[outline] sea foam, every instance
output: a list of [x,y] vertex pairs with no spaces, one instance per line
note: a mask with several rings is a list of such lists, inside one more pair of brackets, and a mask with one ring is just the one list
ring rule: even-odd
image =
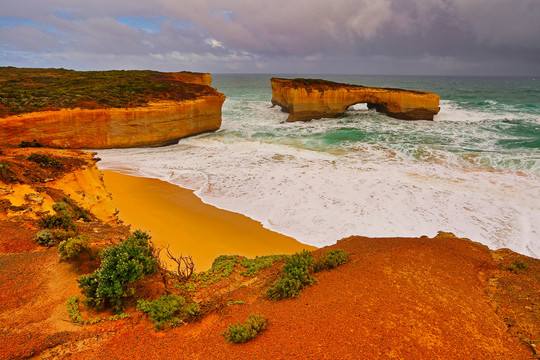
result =
[[527,123],[533,130],[540,122],[538,115],[508,111],[499,101],[491,101],[481,106],[447,100],[441,100],[441,111],[433,121],[410,122],[391,119],[359,104],[339,118],[296,123],[283,123],[287,115],[269,105],[267,93],[253,91],[227,97],[223,110],[223,126],[218,132],[180,140],[178,145],[161,148],[104,150],[98,152],[100,168],[123,171],[136,175],[160,179],[192,190],[204,202],[226,210],[241,213],[260,222],[266,227],[310,245],[325,246],[351,234],[375,237],[435,235],[441,229],[482,243],[494,249],[505,247],[530,256],[540,257],[540,162],[538,149],[507,146],[505,142],[517,144],[528,136],[518,129]]

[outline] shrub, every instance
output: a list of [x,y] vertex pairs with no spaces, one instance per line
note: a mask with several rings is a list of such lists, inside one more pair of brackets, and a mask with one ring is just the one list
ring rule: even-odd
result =
[[33,147],[37,148],[38,147],[42,147],[44,146],[35,139],[31,142],[27,141],[21,141],[21,143],[17,146],[20,148],[24,148]]
[[523,271],[528,269],[528,264],[525,262],[521,260],[515,259],[512,263],[506,266],[505,269],[513,272],[516,273],[521,270]]
[[53,237],[56,242],[59,243],[68,239],[76,236],[76,232],[72,230],[57,229],[53,229],[52,232]]
[[252,313],[244,324],[239,323],[228,325],[228,330],[222,333],[222,335],[228,342],[237,343],[243,343],[248,341],[255,337],[259,333],[266,329],[267,325],[267,320],[261,315]]
[[4,164],[0,163],[0,181],[1,181],[7,184],[8,183],[14,182],[18,180],[17,176],[15,174],[10,167],[6,164]]
[[67,240],[63,241],[59,244],[58,251],[60,255],[60,259],[63,260],[71,259],[77,256],[81,253],[90,249],[88,242],[88,236],[79,235],[75,237],[70,238]]
[[137,230],[125,240],[119,244],[104,251],[100,268],[89,275],[84,275],[78,279],[79,284],[87,298],[85,301],[86,304],[97,309],[108,306],[112,306],[116,311],[120,311],[123,307],[123,302],[122,298],[128,294],[130,284],[146,275],[157,272],[158,262],[152,255],[149,246],[149,242],[150,236],[144,232]]
[[76,231],[76,226],[71,217],[64,215],[48,215],[43,217],[38,220],[38,224],[41,228],[50,229],[63,229],[67,231]]
[[156,330],[163,329],[164,325],[167,324],[172,327],[177,326],[186,320],[198,316],[200,312],[200,308],[198,304],[194,303],[186,304],[184,297],[172,294],[170,295],[164,295],[154,301],[140,300],[137,304],[137,308],[142,311],[148,314],[149,317],[154,323]]
[[43,217],[39,219],[38,224],[40,227],[48,229],[63,229],[67,231],[76,231],[76,226],[73,220],[73,214],[70,209],[66,202],[58,202],[53,205],[53,210],[58,214],[52,215],[48,215]]
[[343,250],[339,249],[331,251],[324,254],[322,258],[317,261],[314,266],[314,272],[319,272],[323,270],[327,270],[335,268],[340,265],[345,264],[348,260],[349,254]]
[[314,259],[308,251],[305,250],[301,253],[297,253],[288,258],[283,268],[283,276],[267,290],[265,297],[277,300],[285,298],[295,298],[299,296],[301,291],[308,285],[316,284],[316,279],[311,275]]
[[[87,222],[92,221],[93,217],[88,211],[84,209],[77,205],[74,201],[67,197],[63,197],[62,202],[56,203],[58,204],[62,204],[60,203],[66,204],[61,206],[66,209],[72,215],[70,216],[76,219],[83,219],[83,221]],[[55,211],[57,211],[56,208]]]
[[34,162],[41,166],[43,168],[59,168],[61,167],[61,163],[57,160],[48,155],[45,154],[33,153],[26,158],[26,160]]
[[55,245],[56,243],[51,232],[52,231],[45,230],[41,230],[43,231],[38,232],[35,238],[35,239],[40,245],[50,247]]

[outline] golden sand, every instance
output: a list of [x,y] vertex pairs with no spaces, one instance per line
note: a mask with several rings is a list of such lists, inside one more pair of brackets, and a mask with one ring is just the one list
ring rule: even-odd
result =
[[235,254],[250,257],[274,254],[291,254],[303,249],[314,250],[312,246],[302,244],[294,239],[266,229],[258,222],[243,215],[219,209],[213,206],[205,204],[189,190],[159,180],[126,175],[110,171],[103,171],[105,184],[113,196],[113,204],[119,211],[120,218],[130,225],[132,230],[141,229],[149,232],[157,246],[166,246],[170,243],[170,251],[174,254],[192,255],[197,271],[207,270],[216,256],[226,254]]

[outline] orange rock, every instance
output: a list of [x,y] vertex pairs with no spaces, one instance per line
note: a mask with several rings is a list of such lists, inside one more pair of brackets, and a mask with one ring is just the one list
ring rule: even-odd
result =
[[22,141],[30,141],[34,139],[46,146],[62,148],[101,148],[151,146],[159,146],[175,143],[179,138],[219,129],[221,122],[221,107],[225,99],[224,95],[216,91],[214,95],[203,95],[194,100],[150,102],[147,106],[131,108],[87,109],[64,109],[57,111],[44,111],[6,117],[0,119],[0,138],[5,146],[16,146]]
[[407,120],[433,120],[433,116],[439,112],[439,95],[427,92],[388,88],[366,87],[355,85],[350,85],[321,80],[301,79],[289,79],[271,78],[272,92],[272,104],[281,106],[283,111],[289,112],[288,122],[297,121],[303,121],[328,117],[336,117],[345,112],[349,106],[359,103],[367,103],[369,108],[374,108],[378,111],[386,114],[391,117]]
[[209,86],[211,86],[212,78],[210,74],[206,73],[202,73],[180,72],[171,72],[169,73],[162,73],[163,77],[166,79],[174,80],[183,82]]

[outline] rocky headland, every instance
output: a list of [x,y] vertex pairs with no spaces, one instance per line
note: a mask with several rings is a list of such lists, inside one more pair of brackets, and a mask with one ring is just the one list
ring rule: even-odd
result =
[[321,118],[336,117],[342,114],[352,105],[359,103],[367,103],[368,108],[372,108],[391,117],[406,120],[432,120],[439,111],[439,96],[428,92],[388,88],[368,87],[344,84],[318,79],[291,79],[271,78],[272,94],[272,104],[281,106],[282,110],[289,113],[287,122],[304,121]]
[[[273,257],[250,261],[240,256],[226,256],[216,259],[210,270],[181,281],[173,272],[161,271],[124,285],[123,312],[117,315],[108,307],[97,311],[87,304],[78,282],[83,276],[103,267],[104,250],[121,243],[130,233],[118,218],[102,179],[93,155],[79,151],[30,147],[0,149],[0,358],[73,359],[113,358],[118,359],[184,358],[217,359],[246,358],[269,359],[390,359],[537,359],[540,328],[540,261],[505,249],[493,251],[482,245],[441,231],[435,238],[379,238],[351,237],[308,254],[318,261],[331,251],[341,250],[349,254],[348,261],[339,267],[309,275],[317,278],[294,298],[276,301],[267,298],[268,289],[284,274],[284,257]],[[222,335],[232,323],[244,322],[254,312],[268,320],[267,329],[245,344],[227,343]],[[149,301],[171,298],[174,294],[200,310],[189,318],[171,320],[158,329],[155,316],[167,314],[166,304],[148,311]],[[83,252],[62,258],[61,245],[67,236],[88,239]],[[44,243],[38,234],[44,231],[52,233],[51,241]]]
[[36,140],[43,145],[58,148],[113,148],[169,145],[187,136],[218,130],[221,125],[221,108],[226,96],[210,86],[212,80],[209,74],[183,72],[177,73],[161,73],[153,71],[123,71],[81,72],[59,69],[34,69],[0,68],[0,137],[4,146],[16,146],[22,142]]

